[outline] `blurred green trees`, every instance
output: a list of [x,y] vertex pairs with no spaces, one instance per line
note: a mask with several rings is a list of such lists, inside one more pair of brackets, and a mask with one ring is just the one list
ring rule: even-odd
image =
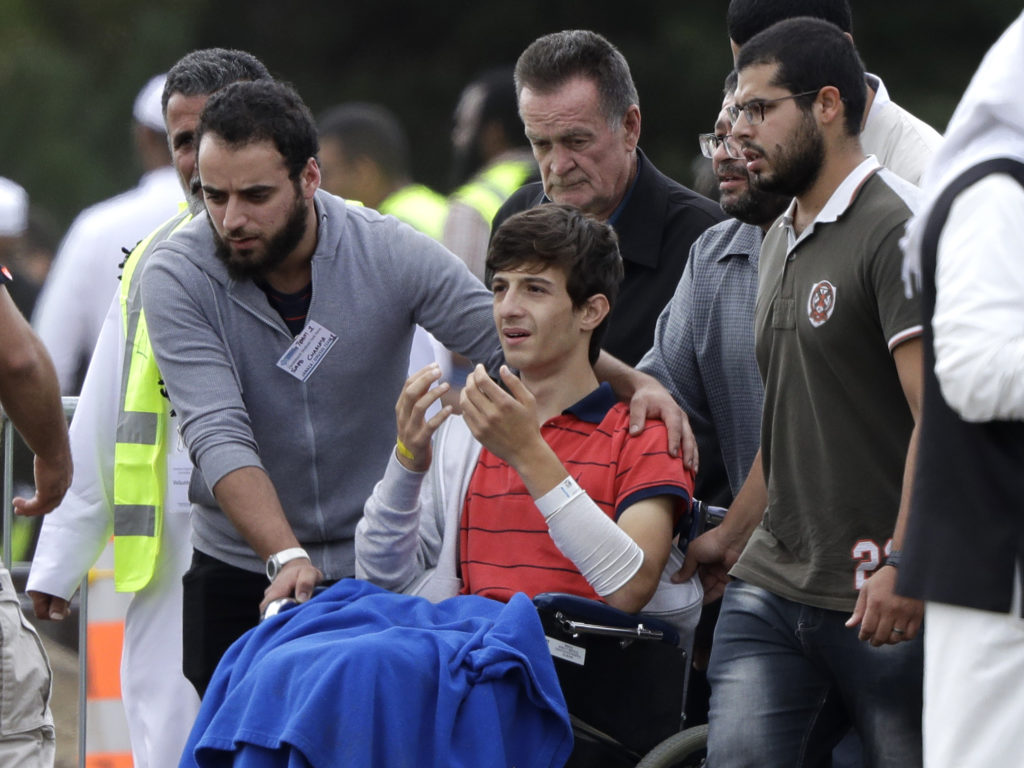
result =
[[[588,27],[607,35],[627,56],[639,88],[643,118],[642,145],[663,171],[689,184],[698,131],[709,130],[718,108],[721,80],[731,65],[724,23],[726,0],[638,0],[628,3],[593,0],[587,4],[540,0],[500,3],[460,0],[386,0],[286,3],[279,0],[183,0],[173,3],[121,0],[0,0],[0,173],[26,186],[34,202],[50,209],[64,227],[80,208],[134,185],[139,174],[129,150],[129,113],[136,92],[150,75],[166,70],[186,50],[213,45],[245,48],[260,57],[275,75],[294,83],[316,114],[337,101],[355,99],[383,102],[399,114],[412,138],[416,176],[442,189],[447,181],[450,116],[461,86],[479,70],[512,61],[538,34],[571,27]],[[941,130],[987,47],[1022,10],[1015,0],[975,0],[970,4],[937,0],[927,4],[854,0],[854,38],[869,70],[882,75],[894,99]]]

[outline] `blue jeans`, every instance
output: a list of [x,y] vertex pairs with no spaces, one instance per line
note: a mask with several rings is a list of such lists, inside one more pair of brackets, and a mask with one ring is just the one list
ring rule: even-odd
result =
[[844,627],[848,614],[799,604],[739,580],[727,586],[715,633],[708,675],[711,688],[707,768],[826,768],[831,765],[831,751],[851,725],[862,739],[865,768],[911,768],[922,765],[921,726],[923,672],[923,646],[921,635],[909,642],[875,648],[857,638],[857,630]]

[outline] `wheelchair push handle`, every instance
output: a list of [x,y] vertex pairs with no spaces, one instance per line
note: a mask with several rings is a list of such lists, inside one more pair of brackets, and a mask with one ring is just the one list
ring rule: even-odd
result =
[[[270,602],[261,614],[260,622],[285,611],[299,604],[294,596],[283,597],[276,599]],[[324,591],[327,587],[323,585],[317,585],[314,589],[311,597],[315,597]]]
[[691,502],[689,519],[690,525],[688,534],[684,540],[680,537],[680,549],[685,552],[687,543],[705,532],[719,525],[724,518],[727,511],[726,508],[710,505],[695,497]]

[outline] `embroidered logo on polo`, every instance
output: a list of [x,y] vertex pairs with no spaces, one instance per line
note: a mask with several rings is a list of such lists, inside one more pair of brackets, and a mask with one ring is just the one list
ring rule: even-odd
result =
[[808,297],[807,309],[809,320],[813,327],[819,327],[829,320],[833,314],[836,302],[836,287],[830,282],[826,280],[821,280],[813,286]]

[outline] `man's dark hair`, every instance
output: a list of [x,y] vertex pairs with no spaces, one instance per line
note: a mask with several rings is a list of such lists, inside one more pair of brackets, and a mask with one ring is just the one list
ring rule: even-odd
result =
[[[755,35],[740,49],[736,69],[742,70],[752,66],[777,64],[778,68],[772,84],[786,89],[793,94],[819,90],[827,85],[838,88],[845,109],[845,125],[848,136],[859,135],[866,102],[865,74],[863,64],[851,40],[835,25],[819,19],[804,17],[780,22]],[[801,109],[808,110],[814,94],[796,100]]]
[[450,175],[451,188],[458,188],[494,158],[492,145],[486,153],[483,141],[485,135],[493,138],[486,129],[496,125],[503,136],[500,151],[516,148],[528,149],[529,145],[524,134],[519,113],[512,66],[501,66],[484,71],[467,84],[461,93],[453,118],[453,151]]
[[522,124],[519,118],[513,67],[506,66],[488,70],[475,79],[468,87],[478,86],[483,88],[484,96],[480,110],[479,128],[491,122],[498,122],[511,144],[525,143]]
[[[581,308],[591,296],[602,294],[608,299],[610,316],[624,272],[616,235],[611,226],[571,206],[552,203],[534,207],[511,216],[496,230],[490,244],[486,263],[488,284],[496,271],[523,269],[538,272],[552,266],[561,269],[566,277],[566,287],[574,308]],[[607,315],[600,325],[594,329],[589,346],[590,364],[596,362],[608,323]]]
[[852,34],[852,13],[849,0],[731,0],[727,13],[727,25],[730,39],[738,45],[742,46],[755,35],[778,22],[797,17],[811,17],[825,20],[834,24],[845,33]]
[[515,67],[515,82],[517,97],[525,86],[540,93],[550,93],[575,77],[584,77],[594,82],[601,101],[601,110],[611,124],[620,123],[631,105],[639,105],[638,95],[626,59],[608,40],[599,34],[588,30],[568,30],[542,36],[529,45],[520,56]]
[[295,90],[288,84],[272,80],[233,83],[213,94],[201,112],[196,142],[199,147],[205,133],[213,133],[231,147],[242,147],[254,142],[271,141],[284,159],[290,180],[296,181],[310,158],[317,155],[319,147],[316,128],[311,113]]
[[176,93],[187,97],[209,95],[234,82],[272,79],[270,73],[258,59],[245,51],[220,48],[209,48],[192,51],[180,59],[168,72],[162,96],[162,109],[165,116],[169,99]]
[[340,142],[345,157],[350,161],[360,157],[366,157],[376,164],[388,180],[395,181],[408,177],[410,152],[408,138],[397,117],[389,110],[381,105],[361,102],[350,102],[334,107],[321,116],[317,127],[322,139],[332,138]]

